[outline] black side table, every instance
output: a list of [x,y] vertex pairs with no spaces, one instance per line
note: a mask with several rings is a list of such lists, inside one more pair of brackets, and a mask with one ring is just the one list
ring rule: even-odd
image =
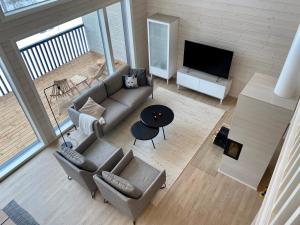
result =
[[140,117],[142,121],[146,126],[154,128],[159,128],[161,127],[163,131],[164,139],[166,139],[165,133],[164,131],[164,127],[170,124],[174,119],[174,114],[172,110],[166,106],[162,105],[152,105],[147,107],[141,112]]
[[131,128],[131,132],[134,137],[135,137],[134,144],[135,145],[137,139],[140,140],[151,140],[154,148],[155,150],[155,144],[154,146],[153,138],[157,136],[159,132],[159,128],[154,128],[146,126],[142,121],[137,121],[139,122],[134,123]]

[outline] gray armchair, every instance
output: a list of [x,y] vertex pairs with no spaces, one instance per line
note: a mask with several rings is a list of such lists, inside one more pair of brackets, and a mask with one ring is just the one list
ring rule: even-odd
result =
[[101,174],[102,171],[111,171],[115,166],[122,158],[124,156],[123,152],[121,148],[117,148],[103,140],[97,138],[95,133],[93,133],[84,139],[79,146],[78,146],[73,150],[84,156],[88,160],[94,164],[98,168],[92,172],[78,167],[68,160],[61,154],[59,152],[55,152],[54,155],[68,176],[68,180],[74,179],[85,188],[91,192],[92,198],[94,198],[97,187],[93,179],[93,175],[97,174]]
[[160,171],[154,168],[142,160],[137,157],[133,156],[133,152],[131,150],[116,166],[111,173],[125,179],[140,190],[142,191],[142,195],[140,198],[136,199],[128,197],[117,190],[109,184],[102,179],[100,175],[94,175],[94,180],[100,191],[104,199],[104,202],[108,202],[120,211],[126,214],[132,218],[134,225],[137,218],[144,210],[149,204],[159,189],[165,187],[166,177],[165,171]]

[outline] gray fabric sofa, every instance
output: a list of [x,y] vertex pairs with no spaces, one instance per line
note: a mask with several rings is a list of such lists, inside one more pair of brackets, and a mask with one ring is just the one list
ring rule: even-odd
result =
[[139,106],[151,95],[153,96],[153,85],[151,77],[147,77],[148,86],[144,86],[134,89],[127,89],[123,88],[122,74],[123,75],[129,74],[129,66],[125,65],[118,71],[111,75],[100,84],[96,85],[91,88],[74,100],[73,105],[68,109],[68,113],[70,118],[75,126],[79,126],[79,118],[80,112],[78,111],[85,103],[89,97],[90,97],[99,104],[106,108],[106,110],[103,116],[106,122],[106,125],[95,124],[95,130],[99,136],[103,136],[106,133],[111,130],[117,125]]
[[92,172],[79,168],[68,160],[58,152],[55,152],[54,155],[68,176],[68,180],[74,179],[85,188],[91,192],[92,198],[95,198],[95,193],[97,189],[96,185],[93,179],[93,175],[97,174],[101,174],[102,171],[111,171],[115,166],[122,158],[124,156],[122,148],[118,148],[103,140],[98,138],[95,133],[90,134],[92,135],[86,137],[74,150],[82,155],[97,166],[97,170]]
[[99,175],[94,175],[94,180],[100,191],[103,197],[105,202],[109,202],[111,204],[120,211],[129,216],[133,219],[134,224],[139,215],[141,215],[144,210],[149,204],[159,189],[165,187],[166,177],[165,171],[160,171],[151,166],[139,158],[134,156],[132,151],[128,152],[111,172],[116,175],[127,180],[136,187],[143,192],[141,197],[137,199],[134,199],[126,196],[117,190],[109,184],[102,179]]

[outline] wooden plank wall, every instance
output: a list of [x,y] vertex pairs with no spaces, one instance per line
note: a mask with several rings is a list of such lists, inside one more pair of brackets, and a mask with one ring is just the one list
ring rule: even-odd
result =
[[274,76],[279,76],[284,61],[286,57],[295,33],[300,22],[300,0],[253,0],[249,1],[237,0],[147,0],[147,12],[148,16],[158,12],[177,16],[181,18],[179,32],[179,40],[178,67],[182,66],[183,57],[184,41],[186,39],[199,42],[231,50],[235,52],[231,73],[233,80],[233,86],[230,95],[237,96],[256,71]]

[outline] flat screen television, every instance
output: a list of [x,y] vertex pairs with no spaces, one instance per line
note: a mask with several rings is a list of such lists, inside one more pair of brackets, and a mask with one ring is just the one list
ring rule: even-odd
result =
[[233,56],[233,52],[226,50],[197,43],[189,41],[185,41],[184,57],[184,61],[183,65],[186,67],[197,70],[223,78],[228,78],[232,60]]

